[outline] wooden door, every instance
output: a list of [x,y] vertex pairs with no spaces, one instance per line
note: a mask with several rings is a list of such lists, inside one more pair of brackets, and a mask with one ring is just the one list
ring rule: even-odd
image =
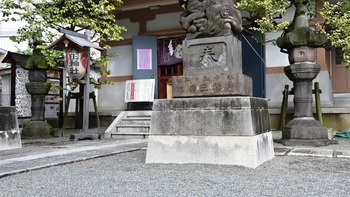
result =
[[[155,81],[157,81],[157,37],[153,36],[133,36],[132,39],[133,61],[133,79],[151,79],[155,78]],[[157,83],[155,86],[155,92],[154,99],[158,98]]]
[[333,65],[332,69],[333,77],[332,75],[333,92],[338,93],[346,93],[350,92],[350,70],[344,67],[341,63],[343,59],[341,49],[337,49],[332,53]]

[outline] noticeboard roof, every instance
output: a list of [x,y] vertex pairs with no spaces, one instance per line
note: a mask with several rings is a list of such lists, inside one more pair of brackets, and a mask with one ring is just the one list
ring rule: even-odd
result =
[[2,63],[8,63],[12,65],[18,65],[25,66],[26,63],[30,56],[28,55],[17,53],[12,52],[8,51],[6,55],[2,61]]
[[61,30],[62,34],[63,32],[64,34],[47,48],[57,50],[62,50],[66,48],[64,42],[66,40],[67,40],[73,43],[76,47],[83,48],[93,48],[98,50],[103,51],[104,49],[97,45],[91,42],[86,35],[66,30]]

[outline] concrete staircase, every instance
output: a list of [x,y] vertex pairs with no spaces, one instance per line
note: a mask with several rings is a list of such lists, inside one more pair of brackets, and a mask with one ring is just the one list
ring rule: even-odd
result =
[[141,137],[145,138],[148,137],[150,128],[151,119],[151,115],[152,111],[122,111],[118,116],[108,128],[105,133],[105,138],[115,138],[136,137]]

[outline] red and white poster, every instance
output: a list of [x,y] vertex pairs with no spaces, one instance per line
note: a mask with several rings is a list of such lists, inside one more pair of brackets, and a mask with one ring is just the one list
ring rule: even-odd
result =
[[128,80],[126,81],[125,94],[125,102],[152,102],[154,101],[155,83],[155,79],[143,79],[141,80]]

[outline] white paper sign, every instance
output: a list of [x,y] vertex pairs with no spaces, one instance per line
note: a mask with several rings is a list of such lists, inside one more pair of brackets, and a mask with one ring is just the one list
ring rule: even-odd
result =
[[125,94],[125,102],[153,102],[154,100],[155,83],[155,79],[145,79],[143,80],[128,80],[126,81]]
[[137,49],[137,69],[140,70],[152,70],[152,50],[150,49]]

